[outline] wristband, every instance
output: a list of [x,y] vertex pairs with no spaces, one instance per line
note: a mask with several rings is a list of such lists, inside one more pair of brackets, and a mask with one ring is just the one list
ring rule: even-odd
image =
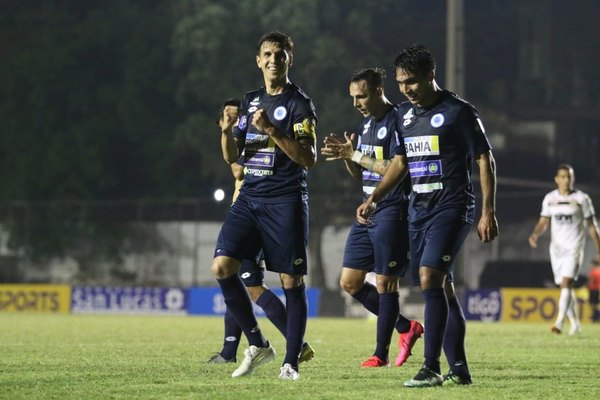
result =
[[360,160],[362,159],[363,153],[357,150],[356,149],[352,155],[351,160],[351,161],[356,162],[354,163],[360,164]]

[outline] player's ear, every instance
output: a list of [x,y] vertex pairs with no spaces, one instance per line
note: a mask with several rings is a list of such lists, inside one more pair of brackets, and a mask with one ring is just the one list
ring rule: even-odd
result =
[[260,56],[258,55],[256,55],[256,60],[257,66],[260,70],[261,69],[260,62]]
[[427,80],[431,82],[435,79],[435,72],[432,70],[427,73]]
[[289,57],[289,61],[288,68],[292,66],[293,62],[293,54],[291,53],[288,54]]

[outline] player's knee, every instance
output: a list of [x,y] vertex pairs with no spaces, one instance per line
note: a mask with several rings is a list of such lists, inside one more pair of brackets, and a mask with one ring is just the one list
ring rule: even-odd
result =
[[352,280],[341,278],[339,282],[340,287],[346,292],[351,295],[355,295],[362,287],[364,283],[364,282],[360,281]]
[[247,289],[251,299],[255,303],[260,297],[267,289],[266,287],[262,286],[248,286]]
[[233,275],[239,271],[239,265],[236,270],[235,266],[230,263],[224,261],[222,257],[216,257],[213,261],[211,266],[211,270],[214,276],[218,279],[223,279]]

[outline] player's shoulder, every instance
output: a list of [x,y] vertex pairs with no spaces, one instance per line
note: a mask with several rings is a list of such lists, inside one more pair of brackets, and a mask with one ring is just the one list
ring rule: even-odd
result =
[[455,93],[447,90],[443,90],[442,97],[442,102],[448,109],[456,111],[456,113],[465,112],[474,113],[472,114],[479,115],[474,105],[469,102]]
[[245,93],[243,97],[244,103],[248,104],[253,101],[257,101],[265,92],[265,87],[260,87],[262,88],[255,89]]
[[290,83],[289,94],[289,100],[296,105],[301,105],[301,109],[303,109],[302,107],[306,107],[316,118],[316,109],[312,100],[300,87],[293,83]]
[[312,101],[311,99],[305,91],[295,84],[294,83],[290,83],[290,87],[294,95],[295,96],[306,101]]
[[590,196],[585,192],[582,191],[576,188],[572,194],[574,198],[575,197],[582,200],[591,200]]

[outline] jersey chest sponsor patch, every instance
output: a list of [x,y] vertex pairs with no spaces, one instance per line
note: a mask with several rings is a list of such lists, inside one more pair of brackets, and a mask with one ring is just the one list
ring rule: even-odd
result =
[[404,139],[407,157],[427,156],[440,154],[439,147],[439,135],[433,135],[429,136],[408,137]]
[[440,176],[442,173],[442,165],[440,160],[430,160],[432,161],[427,161],[409,162],[409,168],[410,176],[414,178],[416,177],[433,176]]

